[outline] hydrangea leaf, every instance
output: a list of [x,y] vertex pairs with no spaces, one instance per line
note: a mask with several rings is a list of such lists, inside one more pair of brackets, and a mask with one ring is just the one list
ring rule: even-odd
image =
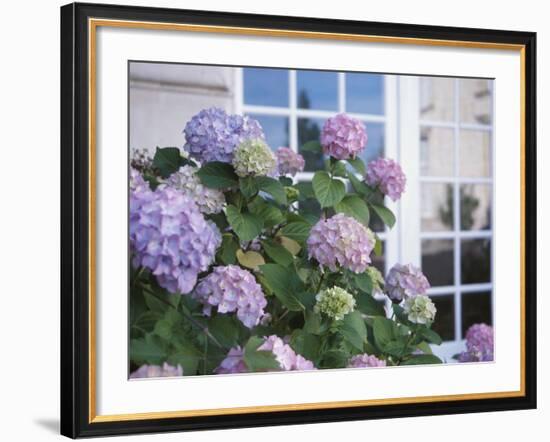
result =
[[399,365],[410,365],[431,364],[440,364],[443,362],[438,357],[432,354],[425,354],[421,355],[413,355],[408,358]]
[[153,160],[153,167],[158,170],[161,177],[166,178],[170,176],[173,173],[179,170],[179,168],[185,164],[185,160],[180,153],[180,149],[176,147],[169,147],[161,148],[157,147]]
[[280,233],[281,235],[299,242],[304,242],[309,235],[312,226],[307,223],[303,222],[292,222],[281,228]]
[[371,278],[367,272],[363,272],[365,273],[355,274],[353,275],[355,286],[363,292],[370,294],[372,293],[373,285]]
[[260,176],[255,178],[255,183],[258,188],[262,191],[272,196],[275,201],[280,204],[287,204],[287,200],[285,191],[283,186],[278,180],[265,176]]
[[300,252],[301,248],[300,244],[296,241],[290,238],[283,236],[279,236],[278,239],[283,247],[290,252],[290,254],[294,256],[298,254]]
[[366,168],[364,163],[362,159],[357,157],[357,158],[347,160],[350,165],[363,177],[366,173]]
[[359,196],[355,195],[346,195],[342,200],[333,207],[337,213],[343,213],[354,218],[368,228],[370,215],[367,205]]
[[244,252],[240,249],[236,251],[236,256],[238,261],[242,266],[250,269],[257,270],[259,266],[265,264],[265,260],[263,256],[259,253],[255,251],[250,251]]
[[262,241],[262,246],[265,252],[273,261],[286,267],[292,263],[294,259],[292,254],[282,245],[272,240],[267,239],[267,240]]
[[200,363],[204,359],[200,352],[188,341],[181,341],[176,344],[176,350],[168,357],[168,362],[174,366],[181,365],[184,375],[192,375],[196,374]]
[[297,183],[295,187],[298,189],[299,193],[299,200],[302,201],[307,200],[305,199],[315,198],[315,192],[314,194],[312,183],[308,181],[303,181],[305,182],[301,182]]
[[242,177],[244,178],[239,178],[239,187],[241,191],[241,192],[245,198],[249,199],[255,195],[258,191],[259,190],[255,180],[253,177]]
[[298,329],[293,332],[290,341],[290,345],[296,353],[314,362],[318,360],[321,343],[321,341],[319,337],[313,334],[308,333],[303,330]]
[[239,245],[235,238],[232,234],[224,234],[222,237],[222,243],[220,248],[218,251],[218,258],[222,263],[226,265],[235,264],[236,260],[236,253],[239,249]]
[[375,242],[374,253],[377,256],[381,256],[383,252],[382,245],[383,244],[381,239],[375,233],[376,244]]
[[366,315],[371,316],[385,316],[384,307],[382,303],[377,301],[369,294],[363,293],[356,296],[357,308],[360,312]]
[[279,182],[284,186],[291,186],[293,185],[293,181],[291,178],[284,176],[280,176],[279,178]]
[[223,189],[237,186],[239,182],[232,165],[227,163],[214,161],[204,164],[197,172],[197,174],[204,185],[210,188]]
[[292,311],[299,311],[304,310],[304,306],[299,301],[294,294],[303,291],[303,286],[297,274],[290,269],[278,264],[265,264],[260,267],[265,281],[273,293],[285,307]]
[[368,185],[367,185],[362,181],[357,178],[353,173],[349,173],[348,177],[352,185],[352,186],[357,193],[365,197],[369,197],[373,192]]
[[226,209],[226,216],[229,223],[232,228],[238,236],[241,241],[250,241],[257,237],[261,232],[263,224],[261,219],[256,215],[249,213],[241,213],[234,205],[228,205]]
[[300,152],[308,152],[315,153],[320,152],[322,151],[322,147],[319,141],[313,140],[305,143],[299,148]]
[[432,329],[425,327],[421,327],[418,331],[423,337],[431,343],[438,345],[441,345],[442,341],[442,339],[439,334],[432,330]]
[[149,364],[161,364],[166,358],[166,353],[160,341],[160,338],[154,335],[148,334],[144,338],[131,340],[130,345],[130,359],[135,363],[139,365],[146,363]]
[[387,343],[394,340],[397,335],[397,331],[394,322],[384,317],[374,317],[373,320],[373,330],[375,342],[379,349],[384,349]]
[[340,180],[331,178],[327,172],[323,171],[319,171],[315,173],[312,181],[313,189],[316,197],[322,208],[334,206],[344,198],[346,192],[344,183]]
[[376,204],[371,204],[370,206],[388,227],[392,228],[395,224],[396,220],[395,216],[392,211],[387,208],[384,206]]
[[363,351],[364,343],[367,337],[367,330],[360,311],[357,310],[348,314],[344,317],[340,332],[345,339],[359,351]]
[[244,356],[243,358],[246,365],[251,372],[274,370],[280,369],[280,366],[276,359],[272,351],[260,351],[256,350],[263,344],[263,339],[256,336],[252,336],[244,347]]
[[208,325],[208,330],[217,340],[223,346],[228,349],[238,344],[239,332],[239,325],[232,316],[226,315],[218,315],[209,320]]

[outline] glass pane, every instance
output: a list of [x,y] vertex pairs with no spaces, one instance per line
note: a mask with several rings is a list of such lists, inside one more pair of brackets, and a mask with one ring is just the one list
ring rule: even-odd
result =
[[422,77],[420,80],[420,119],[428,121],[452,121],[454,118],[454,108],[455,80],[451,78]]
[[492,201],[491,186],[483,184],[463,184],[460,188],[460,203],[461,225],[461,230],[491,230],[491,219]]
[[485,323],[492,326],[492,301],[491,292],[472,292],[470,293],[464,293],[461,295],[462,309],[462,337],[464,337],[469,327],[474,324],[479,323]]
[[436,319],[432,326],[432,329],[439,334],[444,341],[454,340],[454,328],[455,324],[454,303],[454,299],[453,295],[435,295],[430,297],[437,308]]
[[[322,126],[325,120],[321,119],[299,118],[297,123],[298,129],[298,146],[301,146],[309,141],[315,140],[319,140]],[[324,161],[322,153],[302,152],[300,151],[305,160],[305,171],[316,171],[324,168]]]
[[384,275],[386,274],[385,257],[385,241],[382,241],[382,253],[379,257],[373,252],[371,255],[372,265],[376,268]]
[[429,176],[450,177],[455,175],[454,172],[454,130],[450,129],[430,127],[421,127],[420,140],[420,172],[422,176]]
[[461,284],[486,283],[491,281],[491,239],[469,239],[461,241]]
[[432,287],[439,286],[454,285],[454,253],[453,240],[447,240],[431,239],[429,240],[422,240],[422,270],[429,281]]
[[243,68],[244,103],[251,105],[289,107],[289,92],[288,70],[283,69],[247,68]]
[[337,110],[337,73],[333,72],[311,71],[297,71],[297,100],[298,108],[305,109],[330,110]]
[[385,145],[385,125],[382,123],[372,123],[364,122],[367,132],[368,138],[366,146],[364,150],[361,155],[361,158],[367,163],[372,160],[384,155]]
[[454,197],[453,184],[447,183],[423,183],[421,186],[421,231],[446,231],[453,230],[454,222],[453,223],[454,213]]
[[492,107],[493,105],[491,87],[491,80],[473,79],[463,79],[459,81],[460,87],[460,120],[464,123],[491,124],[492,120]]
[[489,131],[460,130],[459,153],[460,160],[459,165],[459,175],[463,177],[487,177],[491,176],[491,139]]
[[354,113],[364,113],[382,115],[384,114],[384,76],[375,74],[355,73],[345,73],[346,93],[346,111]]
[[251,114],[250,117],[258,120],[262,127],[266,136],[266,140],[272,150],[276,150],[278,147],[285,146],[289,146],[289,122],[287,117],[271,116]]

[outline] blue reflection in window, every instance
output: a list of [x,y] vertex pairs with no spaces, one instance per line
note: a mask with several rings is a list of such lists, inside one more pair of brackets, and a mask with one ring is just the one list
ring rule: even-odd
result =
[[366,163],[379,157],[384,155],[385,140],[384,127],[384,123],[365,123],[367,131],[368,139],[365,150],[362,152],[361,157]]
[[289,88],[288,77],[288,70],[284,69],[248,68],[243,68],[244,103],[251,105],[271,106],[288,107],[288,92]]
[[286,117],[251,114],[250,117],[258,120],[265,134],[267,142],[273,151],[280,147],[282,146],[289,147],[289,127],[288,118]]
[[346,73],[346,111],[354,113],[363,113],[380,115],[384,114],[384,75],[357,73]]
[[329,110],[337,110],[337,73],[333,72],[313,71],[297,71],[297,103],[299,108],[304,109]]

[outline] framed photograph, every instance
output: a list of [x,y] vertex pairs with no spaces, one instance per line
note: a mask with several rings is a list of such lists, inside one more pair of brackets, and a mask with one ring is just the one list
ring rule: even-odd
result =
[[61,283],[61,434],[71,437],[226,428],[536,408],[536,247],[535,33],[89,4],[71,4],[61,8]]

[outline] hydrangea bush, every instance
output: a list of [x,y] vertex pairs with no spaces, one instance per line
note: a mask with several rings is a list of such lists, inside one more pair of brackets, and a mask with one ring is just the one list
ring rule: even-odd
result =
[[[373,265],[373,255],[381,254],[381,241],[368,226],[373,213],[391,229],[396,221],[392,212],[380,202],[386,196],[396,201],[405,190],[405,176],[397,163],[381,158],[367,165],[358,156],[368,145],[365,125],[343,113],[327,119],[319,140],[311,140],[299,149],[326,155],[325,169],[316,171],[311,183],[296,183],[292,178],[305,167],[302,156],[285,147],[273,152],[267,144],[260,123],[246,116],[230,115],[218,108],[202,110],[185,125],[183,148],[158,148],[152,158],[137,150],[130,172],[130,250],[133,258],[130,279],[130,377],[147,377],[347,368],[365,369],[405,365],[442,363],[430,350],[442,341],[431,325],[438,319],[435,306],[426,293],[430,284],[419,268],[397,262],[385,278]],[[484,331],[474,331],[468,351],[480,360],[486,352]],[[321,211],[306,210],[308,200],[315,200]],[[347,193],[345,183],[350,181],[353,191]]]

